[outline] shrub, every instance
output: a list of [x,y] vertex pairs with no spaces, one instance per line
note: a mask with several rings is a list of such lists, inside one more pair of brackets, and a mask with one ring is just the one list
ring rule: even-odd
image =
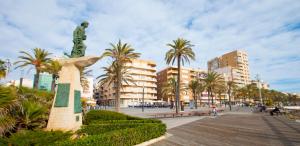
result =
[[89,135],[94,135],[101,134],[112,131],[117,130],[119,130],[129,128],[134,128],[138,126],[141,126],[141,123],[115,123],[113,124],[94,124],[86,125],[82,126],[80,130],[77,131],[77,133],[85,133]]
[[48,101],[53,99],[54,95],[53,93],[47,91],[34,89],[32,88],[23,87],[19,88],[18,92],[21,94],[26,95],[30,95],[30,94],[35,96],[39,98],[43,98],[43,99]]
[[37,146],[41,146],[54,145],[53,143],[57,141],[61,141],[68,140],[72,134],[71,132],[53,131],[32,131],[26,130],[24,131],[18,131],[20,132],[13,134],[8,140],[7,138],[7,142],[15,146],[33,146],[31,145]]
[[8,142],[6,141],[9,141],[5,138],[0,137],[0,145],[3,146],[9,145],[8,144]]
[[86,115],[85,120],[86,124],[87,124],[93,121],[97,121],[114,120],[139,120],[143,118],[134,117],[130,116],[124,114],[111,111],[99,110],[91,110],[93,111],[89,111]]
[[155,119],[142,119],[140,120],[114,120],[100,121],[102,120],[97,121],[95,120],[90,122],[89,124],[105,124],[112,123],[110,124],[118,123],[116,124],[127,123],[163,123],[159,120]]
[[138,126],[134,128],[130,128],[121,130],[113,131],[110,132],[97,135],[93,135],[85,137],[81,139],[75,140],[74,141],[70,140],[65,141],[57,143],[57,145],[68,146],[79,146],[86,145],[84,146],[93,145],[97,146],[99,145],[103,146],[118,145],[125,145],[123,146],[135,145],[143,142],[160,136],[164,134],[166,130],[166,128],[165,124],[156,124],[152,123],[154,124],[144,124],[140,126]]

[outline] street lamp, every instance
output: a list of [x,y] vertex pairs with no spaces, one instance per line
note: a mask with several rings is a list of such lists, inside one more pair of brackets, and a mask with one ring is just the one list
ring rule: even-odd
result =
[[7,75],[10,71],[11,63],[9,59],[6,59],[5,65],[6,69],[6,73]]
[[144,92],[145,88],[144,90],[144,84],[143,84],[142,97],[142,112],[144,112]]
[[263,104],[262,96],[261,91],[261,85],[259,75],[258,73],[256,76],[259,92],[259,95],[261,104]]

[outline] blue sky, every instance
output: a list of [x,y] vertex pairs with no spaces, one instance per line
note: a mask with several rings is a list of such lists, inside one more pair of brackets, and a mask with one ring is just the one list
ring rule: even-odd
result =
[[[61,1],[49,0],[0,0],[0,58],[16,61],[19,50],[29,51],[33,48],[38,47],[46,49],[53,53],[53,56],[60,56],[65,51],[70,53],[72,46],[72,32],[81,21],[86,20],[91,22],[87,31],[87,55],[101,55],[105,48],[109,48],[109,43],[115,43],[119,39],[132,45],[139,52],[143,54],[141,58],[154,60],[158,63],[157,70],[165,68],[164,55],[168,48],[166,44],[177,38],[182,37],[189,40],[195,45],[196,60],[185,66],[206,69],[207,60],[233,50],[240,49],[247,51],[249,56],[251,78],[254,78],[255,74],[259,73],[262,79],[270,83],[271,88],[291,92],[300,92],[300,1],[296,0],[214,0],[207,1],[201,0],[171,0],[108,0],[104,1],[98,0],[78,0],[74,1],[68,0]],[[101,60],[92,67],[94,77],[102,73],[100,68],[107,65],[107,60]],[[16,79],[21,75],[20,70],[15,70],[8,75],[8,79]],[[34,70],[29,71],[25,70],[25,76],[31,78]]]

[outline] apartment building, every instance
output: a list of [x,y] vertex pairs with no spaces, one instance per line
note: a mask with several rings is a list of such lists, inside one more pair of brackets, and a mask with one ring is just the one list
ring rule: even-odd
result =
[[[165,101],[171,102],[170,101],[170,97],[163,97],[162,92],[163,85],[169,80],[167,79],[173,78],[173,77],[177,79],[178,72],[177,71],[177,67],[168,67],[162,70],[157,73],[157,95],[158,99],[162,99]],[[190,68],[186,68],[182,67],[181,70],[181,80],[182,86],[187,87],[188,87],[189,82],[197,77],[203,73],[205,73],[205,71],[203,70]],[[189,90],[183,91],[185,90],[182,90],[181,97],[180,101],[188,102],[191,100],[193,100],[193,96],[191,92]]]
[[237,85],[241,87],[251,83],[250,80],[249,67],[248,60],[248,56],[246,52],[245,51],[237,50],[225,54],[219,57],[217,57],[209,61],[208,62],[208,71],[214,71],[224,75],[228,80],[233,80]]
[[[142,102],[143,94],[144,92],[144,101],[156,100],[157,99],[156,70],[156,63],[152,61],[137,59],[135,59],[125,65],[130,69],[128,69],[128,73],[132,78],[134,82],[134,83],[129,82],[129,84],[123,83],[123,88],[121,89],[120,104],[121,107],[128,107],[128,105],[133,105],[138,104]],[[109,85],[111,86],[104,85],[104,86],[100,88],[100,97],[108,101],[110,106],[115,104],[115,95],[114,84]]]

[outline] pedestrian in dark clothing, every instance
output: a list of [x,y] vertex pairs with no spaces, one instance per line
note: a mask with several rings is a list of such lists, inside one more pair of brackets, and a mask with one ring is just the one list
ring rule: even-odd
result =
[[276,106],[275,109],[274,108],[271,112],[270,110],[270,115],[273,116],[274,114],[275,113],[276,113],[277,117],[280,112],[279,108]]

